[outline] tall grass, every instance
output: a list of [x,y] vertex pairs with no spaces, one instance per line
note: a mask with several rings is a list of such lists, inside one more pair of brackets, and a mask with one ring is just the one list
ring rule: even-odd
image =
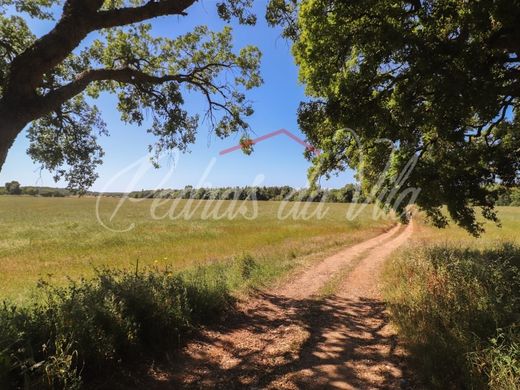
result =
[[170,272],[151,270],[136,273],[110,270],[98,271],[95,278],[70,283],[68,287],[54,287],[45,283],[40,284],[39,298],[30,305],[18,307],[5,303],[0,309],[0,388],[75,389],[92,380],[107,377],[114,371],[119,371],[142,358],[160,356],[181,344],[195,326],[217,320],[233,303],[225,275],[217,270],[208,273],[203,267],[189,272],[178,274]]
[[500,390],[520,388],[520,247],[514,243],[500,243],[481,249],[474,249],[452,243],[431,244],[423,247],[415,246],[403,251],[389,262],[385,274],[385,296],[388,302],[393,320],[397,325],[403,338],[407,341],[423,381],[428,387],[442,389],[469,389],[488,388]]

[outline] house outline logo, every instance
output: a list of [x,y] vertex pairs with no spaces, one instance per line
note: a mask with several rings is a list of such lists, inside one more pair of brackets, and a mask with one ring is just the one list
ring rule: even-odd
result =
[[[291,132],[284,128],[281,129],[271,132],[257,138],[250,140],[249,143],[250,145],[254,145],[269,139],[280,135],[284,135],[301,145],[308,151],[316,155],[320,155],[320,151],[313,146]],[[241,150],[243,147],[242,143],[234,146],[220,151],[219,154],[221,156],[231,153],[237,150]]]

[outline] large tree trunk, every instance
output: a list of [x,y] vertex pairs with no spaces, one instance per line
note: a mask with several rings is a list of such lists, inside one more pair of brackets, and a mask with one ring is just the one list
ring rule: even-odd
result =
[[14,138],[10,138],[5,140],[4,139],[0,139],[0,171],[1,173],[2,169],[7,157],[7,154],[14,141]]
[[16,109],[10,109],[4,106],[5,107],[0,107],[0,173],[6,160],[9,149],[11,148],[16,138],[28,122],[20,116]]

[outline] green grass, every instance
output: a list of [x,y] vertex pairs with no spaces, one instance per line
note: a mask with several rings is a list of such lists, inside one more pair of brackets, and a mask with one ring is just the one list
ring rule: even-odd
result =
[[123,373],[131,371],[131,365],[163,357],[181,344],[195,327],[218,320],[234,302],[223,274],[207,273],[205,268],[199,268],[190,272],[176,273],[160,270],[149,270],[136,272],[105,270],[98,271],[93,279],[72,282],[65,288],[42,284],[39,289],[41,299],[35,300],[23,307],[5,304],[0,307],[0,389],[66,389],[95,388],[94,382],[114,383],[114,377],[122,377]]
[[414,235],[416,240],[420,243],[426,243],[434,241],[449,244],[458,244],[475,248],[485,248],[497,242],[515,242],[520,243],[520,207],[497,207],[498,215],[501,226],[497,226],[491,222],[486,222],[484,226],[486,230],[484,234],[479,238],[475,238],[469,235],[462,229],[452,225],[445,229],[437,229],[429,226],[420,220]]
[[419,375],[427,388],[446,389],[481,389],[511,390],[520,388],[520,208],[499,208],[503,228],[487,225],[487,232],[480,238],[472,238],[460,229],[453,227],[443,230],[434,229],[419,221],[412,245],[396,254],[386,265],[384,295],[401,336],[408,344]]
[[[354,221],[346,221],[345,214],[349,204],[325,204],[329,210],[325,219],[312,218],[308,220],[277,219],[280,202],[258,202],[258,217],[252,221],[240,216],[235,219],[205,220],[200,216],[207,201],[194,201],[194,207],[199,206],[191,220],[152,219],[150,215],[152,200],[127,201],[110,225],[124,229],[134,223],[135,229],[124,233],[112,232],[102,227],[96,219],[96,198],[45,198],[0,196],[0,297],[7,297],[15,301],[22,301],[40,278],[45,278],[58,285],[65,284],[69,278],[76,279],[82,276],[92,276],[94,268],[108,267],[133,269],[138,261],[140,267],[169,267],[176,270],[223,261],[231,261],[235,256],[248,253],[258,261],[271,265],[263,268],[272,277],[291,267],[291,259],[296,264],[302,257],[361,241],[378,234],[392,224],[391,220],[371,220],[372,206],[368,206]],[[102,220],[108,220],[120,199],[104,198],[101,203],[100,212]],[[173,203],[163,200],[156,214],[166,214]],[[253,204],[245,201],[244,206],[252,213]],[[182,201],[176,210],[182,210],[187,201]],[[230,202],[225,202],[220,210],[225,210]],[[314,211],[317,205],[313,204],[308,210]],[[285,265],[277,264],[283,260]]]
[[[197,201],[200,210],[189,220],[153,220],[150,216],[151,199],[125,203],[112,224],[124,228],[135,223],[135,228],[128,232],[110,232],[98,223],[95,212],[96,199],[90,198],[51,198],[1,197],[0,202],[0,294],[11,301],[0,308],[0,388],[83,388],[128,373],[136,362],[159,359],[186,340],[195,327],[218,320],[233,303],[236,295],[280,278],[296,267],[315,261],[342,246],[362,241],[389,228],[394,222],[391,218],[374,221],[371,214],[374,207],[368,205],[357,219],[349,222],[344,216],[350,204],[325,204],[329,212],[324,219],[278,220],[279,202],[258,202],[258,218],[251,220],[246,218],[206,220],[200,216],[207,201]],[[104,199],[100,217],[106,221],[119,199]],[[255,204],[247,202],[243,205],[251,212]],[[314,212],[318,206],[312,203],[308,212]],[[163,201],[162,214],[170,206]],[[223,202],[224,209],[231,203]]]

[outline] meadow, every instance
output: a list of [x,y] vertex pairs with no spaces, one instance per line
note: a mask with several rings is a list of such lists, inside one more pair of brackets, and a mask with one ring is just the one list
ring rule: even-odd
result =
[[[185,340],[199,326],[220,320],[232,308],[237,296],[282,278],[298,266],[311,264],[344,246],[359,242],[381,233],[395,224],[395,219],[382,214],[371,205],[325,204],[289,202],[283,206],[281,202],[221,201],[218,206],[210,201],[162,200],[157,205],[151,198],[128,201],[118,208],[120,198],[102,198],[98,209],[96,198],[41,198],[22,196],[0,196],[0,296],[5,302],[0,308],[0,388],[57,388],[78,389],[126,371],[130,365],[162,358]],[[348,210],[361,212],[354,220],[347,220]],[[189,212],[189,218],[178,217],[181,212]],[[294,219],[292,211],[304,212]],[[208,217],[205,209],[217,213]],[[374,221],[373,211],[381,217]]]
[[[97,217],[96,198],[44,198],[20,196],[0,196],[0,297],[22,302],[41,278],[53,284],[62,285],[70,279],[93,276],[95,269],[107,267],[123,269],[154,267],[177,270],[229,260],[237,256],[248,255],[270,267],[270,276],[275,277],[297,265],[300,259],[306,258],[369,238],[382,232],[396,222],[389,217],[372,220],[372,205],[326,204],[322,205],[327,211],[323,218],[317,218],[315,214],[320,211],[318,203],[306,205],[307,218],[292,218],[291,210],[302,209],[297,202],[290,202],[281,210],[286,219],[278,219],[281,202],[256,202],[257,206],[247,201],[234,205],[229,201],[223,201],[218,212],[221,217],[228,210],[234,210],[235,218],[204,218],[204,206],[212,206],[208,201],[180,201],[172,212],[174,200],[162,200],[157,208],[151,199],[130,200],[124,203],[111,221],[110,219],[120,200],[116,198],[102,198],[99,204],[99,219],[112,230],[102,226]],[[351,221],[347,220],[346,213],[350,207],[363,208],[359,215]],[[194,214],[189,218],[170,218],[168,214],[180,213],[188,207]],[[250,219],[256,211],[257,217]],[[154,220],[153,215],[161,217]]]
[[[295,268],[310,265],[345,247],[382,233],[396,223],[395,218],[383,214],[371,205],[263,202],[220,202],[218,209],[209,201],[139,199],[119,204],[120,198],[102,198],[98,209],[96,198],[47,198],[0,196],[0,296],[5,302],[0,309],[0,387],[80,388],[117,373],[125,373],[132,364],[160,359],[177,347],[199,326],[221,321],[234,305],[237,295],[284,280]],[[385,264],[383,293],[392,319],[411,354],[410,359],[418,379],[429,388],[518,389],[520,374],[520,207],[499,207],[500,228],[489,222],[482,237],[474,238],[455,226],[440,230],[430,227],[420,214],[415,217],[413,237],[409,245],[395,253]],[[207,217],[207,209],[217,210],[220,218]],[[344,277],[344,273],[331,280],[331,289]],[[360,211],[352,221],[346,217],[349,211]]]
[[417,218],[414,237],[410,246],[397,252],[386,264],[384,296],[388,304],[393,322],[397,325],[400,336],[408,345],[416,371],[422,382],[435,389],[482,389],[513,390],[520,388],[520,208],[510,207],[500,207],[499,212],[502,228],[490,223],[486,224],[486,231],[480,238],[473,238],[461,229],[454,226],[441,230],[430,227],[421,218]]

